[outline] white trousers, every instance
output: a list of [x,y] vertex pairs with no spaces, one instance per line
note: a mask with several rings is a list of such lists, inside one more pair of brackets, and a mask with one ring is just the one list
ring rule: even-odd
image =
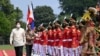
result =
[[32,49],[34,50],[34,54],[40,54],[40,46],[39,48],[40,44],[36,43],[35,42]]
[[80,56],[79,49],[79,47],[75,48],[73,48],[73,56]]
[[64,56],[63,50],[63,46],[59,46],[61,47],[56,47],[56,56]]
[[82,50],[82,46],[79,46],[79,53],[81,56]]
[[46,56],[47,52],[47,46],[45,45],[41,45],[40,48],[40,56]]
[[77,48],[68,48],[64,47],[64,56],[80,56],[79,50],[78,46]]
[[63,48],[64,56],[68,56],[69,54],[69,49],[65,47]]
[[48,44],[47,51],[49,55],[53,55],[53,47],[49,45]]

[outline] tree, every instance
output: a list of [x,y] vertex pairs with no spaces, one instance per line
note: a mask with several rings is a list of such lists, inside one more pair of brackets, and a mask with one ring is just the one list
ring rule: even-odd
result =
[[0,16],[1,14],[0,19],[0,37],[2,36],[2,38],[1,38],[0,39],[4,39],[2,40],[5,42],[10,38],[8,38],[10,34],[11,28],[11,22],[6,18],[4,13],[2,12],[0,12]]
[[96,5],[97,1],[98,0],[59,0],[60,5],[62,5],[59,7],[63,9],[61,10],[63,10],[61,14],[62,14],[64,10],[65,13],[71,14],[69,13],[74,13],[80,15],[82,15],[84,11],[84,9],[87,9],[89,7],[94,7]]
[[[11,30],[14,26],[16,21],[21,19],[23,15],[22,12],[18,7],[14,9],[14,5],[10,3],[10,0],[0,0],[0,39],[2,39],[3,39],[5,43],[9,43],[8,40],[9,42],[9,38]],[[0,41],[1,41],[2,40],[0,40]]]
[[46,27],[49,22],[54,20],[55,18],[55,16],[51,7],[47,6],[37,6],[34,10],[35,23],[35,26],[39,26],[41,23],[45,23],[44,24]]

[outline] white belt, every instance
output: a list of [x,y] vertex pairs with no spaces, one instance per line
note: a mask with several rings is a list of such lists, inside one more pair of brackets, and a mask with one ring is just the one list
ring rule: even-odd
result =
[[72,41],[72,39],[64,39],[66,40],[62,40],[65,41]]
[[39,38],[36,38],[36,40],[39,40]]
[[47,41],[53,42],[55,40],[49,40]]
[[54,41],[59,41],[59,39],[58,39]]
[[40,40],[43,41],[45,40]]

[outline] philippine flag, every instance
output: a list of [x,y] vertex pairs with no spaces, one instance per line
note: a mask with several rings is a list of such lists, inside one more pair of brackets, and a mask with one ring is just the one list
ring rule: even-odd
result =
[[32,7],[29,7],[28,5],[28,9],[27,18],[27,25],[30,25],[32,31],[34,28],[34,17]]

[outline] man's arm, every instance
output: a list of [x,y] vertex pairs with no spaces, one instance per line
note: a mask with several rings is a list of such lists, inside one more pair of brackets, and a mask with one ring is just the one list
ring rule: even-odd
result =
[[13,43],[13,37],[14,39],[13,35],[14,37],[13,33],[13,29],[11,32],[9,42],[10,40],[10,45],[14,44]]
[[23,34],[23,42],[26,43],[26,37],[25,33],[26,33],[24,29]]

